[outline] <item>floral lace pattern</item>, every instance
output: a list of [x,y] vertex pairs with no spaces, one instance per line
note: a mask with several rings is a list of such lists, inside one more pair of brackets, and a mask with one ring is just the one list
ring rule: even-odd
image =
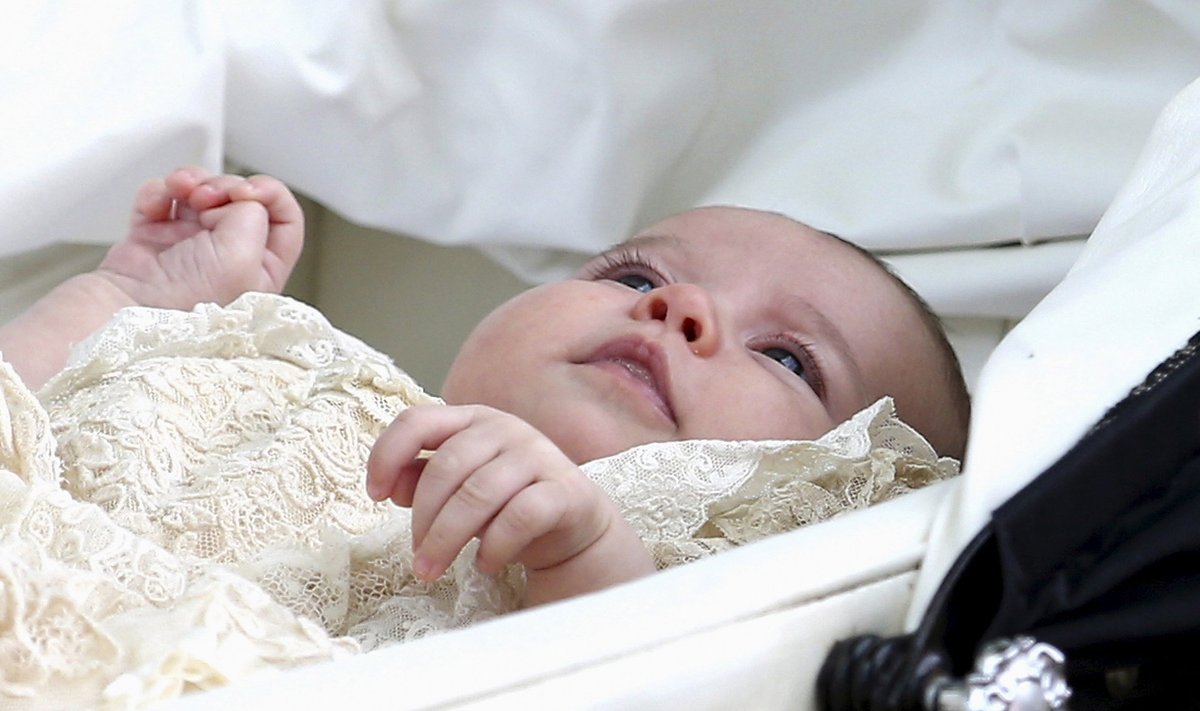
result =
[[[35,399],[6,364],[0,364],[0,693],[9,708],[136,706],[222,685],[264,670],[326,660],[476,622],[515,609],[525,580],[517,565],[492,578],[473,569],[471,546],[436,583],[420,582],[412,573],[409,511],[370,501],[362,485],[365,462],[374,438],[404,406],[435,400],[381,354],[335,329],[316,310],[282,297],[250,293],[224,309],[206,305],[191,312],[127,309],[85,345]],[[688,442],[645,445],[583,467],[621,507],[664,568],[883,500],[956,473],[955,462],[937,459],[925,440],[897,419],[886,398],[816,442]]]

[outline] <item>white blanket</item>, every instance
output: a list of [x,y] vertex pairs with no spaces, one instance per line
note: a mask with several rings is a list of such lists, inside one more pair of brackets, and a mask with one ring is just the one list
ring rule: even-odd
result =
[[[440,242],[478,244],[529,277],[544,278],[670,212],[705,203],[733,203],[781,211],[887,252],[1035,243],[1087,234],[1117,189],[1162,104],[1200,72],[1200,6],[1187,0],[1134,3],[901,0],[885,3],[758,0],[704,4],[631,0],[511,0],[500,10],[485,2],[375,0],[331,4],[322,0],[196,0],[191,2],[50,0],[13,6],[0,27],[0,164],[0,254],[58,241],[110,242],[121,233],[132,188],[184,161],[219,168],[222,157],[276,175],[359,223]],[[958,297],[967,292],[973,306],[1017,318],[1061,277],[1064,260],[1049,257],[1055,266],[1032,283],[1011,281],[1011,270],[981,272],[912,267],[914,279],[943,313],[978,315]],[[1018,266],[1046,263],[1035,249]]]

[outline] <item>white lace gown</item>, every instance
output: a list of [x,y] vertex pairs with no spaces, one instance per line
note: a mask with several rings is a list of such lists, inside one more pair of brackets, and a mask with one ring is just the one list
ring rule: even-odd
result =
[[[35,398],[6,364],[0,364],[0,697],[4,708],[127,708],[224,685],[262,671],[330,660],[485,619],[515,609],[524,582],[518,565],[493,578],[473,569],[470,546],[441,580],[426,584],[412,576],[409,510],[370,501],[362,483],[371,442],[402,408],[436,400],[382,355],[334,328],[316,310],[278,295],[248,294],[224,309],[205,304],[190,312],[130,308],[79,348],[69,364]],[[664,568],[887,499],[957,473],[953,460],[938,459],[924,439],[897,419],[885,398],[816,442],[683,442],[645,445],[583,467],[620,506]]]

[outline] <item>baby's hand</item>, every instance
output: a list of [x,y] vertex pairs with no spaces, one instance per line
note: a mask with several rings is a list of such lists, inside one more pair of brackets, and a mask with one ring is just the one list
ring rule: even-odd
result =
[[[368,462],[367,492],[374,500],[388,500],[413,509],[414,572],[427,581],[441,576],[472,537],[480,540],[475,564],[483,573],[495,573],[511,562],[523,563],[529,575],[526,602],[543,602],[596,589],[654,570],[648,554],[609,498],[548,438],[518,417],[484,406],[416,405],[401,413],[376,442]],[[434,452],[425,459],[422,450]]]
[[112,247],[95,273],[109,280],[138,305],[188,310],[200,302],[228,303],[246,291],[281,292],[301,252],[303,241],[303,214],[295,198],[281,182],[266,176],[211,176],[200,168],[186,167],[144,184],[136,195],[129,236]]

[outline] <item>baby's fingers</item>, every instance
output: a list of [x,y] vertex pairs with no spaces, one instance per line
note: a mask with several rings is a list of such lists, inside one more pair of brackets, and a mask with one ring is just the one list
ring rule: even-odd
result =
[[374,501],[383,501],[389,499],[398,506],[411,506],[417,482],[425,463],[425,459],[418,459],[419,446],[415,449],[405,446],[405,442],[398,437],[388,437],[389,429],[384,432],[371,450],[367,463],[367,473],[366,488],[368,496]]
[[286,185],[277,179],[266,175],[253,175],[230,189],[230,197],[234,200],[253,200],[263,205],[267,209],[269,224],[266,247],[268,253],[275,259],[265,264],[274,281],[282,287],[303,249],[304,233],[303,211],[296,197]]
[[141,185],[135,195],[134,204],[135,221],[142,222],[157,222],[172,219],[172,205],[174,198],[168,191],[164,179],[158,178],[146,182]]
[[195,218],[200,227],[210,231],[214,244],[221,252],[225,274],[234,274],[252,271],[261,261],[261,253],[266,237],[266,213],[260,205],[248,203],[227,203],[201,212]]
[[404,473],[416,466],[418,475],[425,462],[417,459],[423,450],[432,450],[469,423],[469,414],[456,408],[438,405],[419,405],[404,410],[383,431],[372,448],[367,461],[367,493],[373,500],[380,501],[390,498],[399,505],[411,505],[415,480],[403,485],[399,483]]
[[[186,197],[186,204],[197,211],[202,211],[227,204],[234,201],[233,193],[241,186],[247,183],[247,179],[237,175],[218,175],[205,178],[193,187]],[[170,185],[173,176],[168,176],[168,185]]]
[[267,175],[254,175],[240,180],[239,184],[230,188],[230,197],[235,200],[253,200],[261,203],[266,207],[272,223],[277,224],[301,223],[303,219],[303,211],[291,190],[279,180]]
[[[515,418],[484,408],[454,408],[447,419],[462,419],[462,428],[437,445],[426,444],[426,448],[437,449],[430,455],[414,493],[412,525],[414,548],[421,547],[427,532],[453,498],[457,497],[459,504],[465,499],[469,504],[483,506],[485,498],[500,495],[498,490],[488,485],[489,477],[514,475],[528,470],[528,466],[517,468],[522,462],[503,455],[506,450],[511,450],[516,443],[512,430]],[[447,408],[443,408],[436,414],[445,417]],[[498,459],[507,469],[494,466]],[[484,478],[476,479],[482,473]]]
[[184,167],[176,170],[164,177],[152,179],[142,184],[135,194],[134,205],[135,221],[148,222],[156,222],[176,219],[176,203],[186,199],[193,189],[203,178],[203,170],[195,167]]
[[[471,539],[491,528],[493,519],[529,486],[533,478],[527,470],[528,465],[519,455],[503,454],[476,468],[453,492],[433,515],[425,530],[419,530],[415,513],[424,509],[419,505],[414,507],[413,535],[415,548],[414,568],[417,575],[425,579],[434,579],[444,572]],[[495,572],[511,559],[511,555],[496,562],[483,572]],[[526,541],[537,535],[535,531]]]
[[[486,574],[494,574],[529,550],[536,540],[559,527],[564,515],[564,508],[561,501],[553,493],[559,489],[552,482],[540,481],[523,489],[507,501],[503,507],[492,519],[480,536],[480,544],[476,556],[476,567]],[[563,559],[571,557],[576,550],[566,551],[556,551],[556,556]],[[586,545],[581,544],[575,547],[580,550]]]
[[[419,405],[402,411],[377,439],[368,457],[366,486],[368,495],[376,501],[390,499],[399,506],[415,506],[417,483],[423,479],[426,467],[435,450],[441,450],[448,440],[473,424],[480,409],[471,406]],[[442,474],[431,478],[439,481],[441,486],[426,484],[424,492],[425,510],[414,511],[414,531],[423,531],[439,508],[471,470],[494,456],[494,449],[473,455],[469,455],[469,449],[454,453],[461,444],[444,448],[439,459]]]

